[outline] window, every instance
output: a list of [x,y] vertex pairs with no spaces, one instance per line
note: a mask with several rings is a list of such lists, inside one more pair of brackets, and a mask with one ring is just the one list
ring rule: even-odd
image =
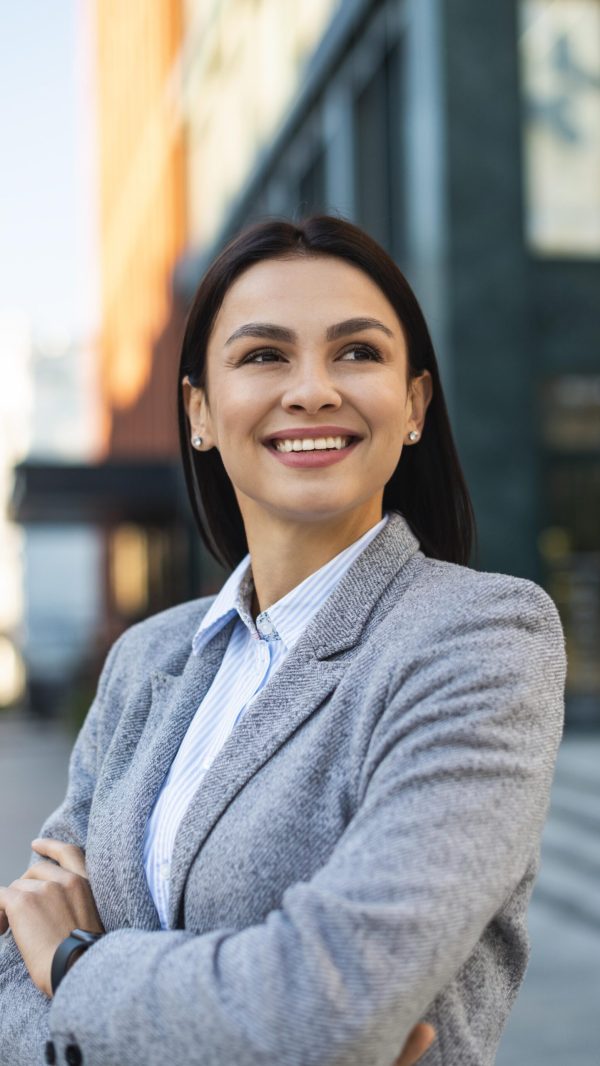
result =
[[543,384],[541,396],[541,418],[542,438],[545,446],[544,471],[546,526],[540,536],[539,545],[546,569],[548,591],[559,607],[566,638],[568,665],[567,687],[569,721],[593,727],[600,721],[600,555],[600,374],[567,374],[554,377]]
[[600,252],[600,0],[520,0],[520,57],[524,107],[524,163],[525,237],[530,249],[538,254],[560,256],[597,256]]
[[355,102],[357,201],[357,221],[397,259],[401,258],[403,241],[401,232],[404,192],[402,181],[402,134],[403,112],[401,98],[400,63],[400,43],[397,43],[386,55],[358,95]]
[[301,217],[317,212],[326,211],[325,204],[326,195],[325,186],[325,157],[324,150],[320,149],[315,156],[299,181],[298,192],[298,206]]

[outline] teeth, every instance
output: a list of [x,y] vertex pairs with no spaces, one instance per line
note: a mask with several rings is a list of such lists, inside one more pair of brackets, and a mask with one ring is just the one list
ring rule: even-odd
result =
[[282,452],[335,449],[340,450],[348,445],[350,437],[328,437],[326,438],[312,438],[296,439],[274,440],[275,449]]

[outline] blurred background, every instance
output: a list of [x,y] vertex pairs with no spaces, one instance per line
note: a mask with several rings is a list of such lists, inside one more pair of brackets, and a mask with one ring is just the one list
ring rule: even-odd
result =
[[458,448],[476,509],[480,541],[479,568],[531,578],[549,591],[563,618],[569,664],[565,731],[531,913],[532,957],[497,1060],[501,1064],[591,1066],[600,1060],[600,434],[600,0],[274,0],[19,0],[0,0],[0,662],[0,883],[9,884],[28,863],[30,840],[64,795],[68,755],[110,643],[129,624],[176,602],[217,591],[227,575],[204,550],[192,522],[180,472],[175,411],[178,352],[187,308],[207,263],[244,223],[273,213],[299,219],[315,210],[340,213],[365,227],[392,255],[412,283],[431,328]]

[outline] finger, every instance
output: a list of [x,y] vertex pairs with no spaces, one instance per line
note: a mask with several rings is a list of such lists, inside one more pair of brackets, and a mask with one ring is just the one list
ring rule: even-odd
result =
[[401,1054],[393,1066],[414,1066],[429,1048],[435,1039],[436,1033],[432,1026],[427,1023],[419,1023],[412,1030],[405,1044]]
[[32,848],[36,853],[47,856],[57,861],[63,869],[76,873],[83,877],[87,877],[84,852],[78,846],[49,838],[36,838],[31,843]]
[[[22,891],[30,893],[38,893],[43,890],[43,886],[37,881],[27,880],[23,878],[19,878],[14,880],[8,888],[9,889],[0,890],[0,900],[2,891],[15,893],[19,891]],[[14,900],[17,896],[13,895],[12,899]]]
[[33,865],[26,870],[21,879],[27,879],[53,881],[58,883],[69,889],[73,886],[75,878],[81,877],[75,874],[71,871],[49,862],[41,862]]

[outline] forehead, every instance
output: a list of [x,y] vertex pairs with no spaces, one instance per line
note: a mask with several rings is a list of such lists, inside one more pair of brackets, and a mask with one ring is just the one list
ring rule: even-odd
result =
[[327,325],[342,319],[364,315],[377,317],[391,328],[396,336],[400,337],[402,332],[399,320],[387,297],[369,275],[353,264],[332,256],[299,256],[294,258],[264,260],[249,267],[232,283],[225,296],[214,324],[212,337],[222,341],[224,331],[253,320],[289,324],[292,318],[298,330],[313,323]]

